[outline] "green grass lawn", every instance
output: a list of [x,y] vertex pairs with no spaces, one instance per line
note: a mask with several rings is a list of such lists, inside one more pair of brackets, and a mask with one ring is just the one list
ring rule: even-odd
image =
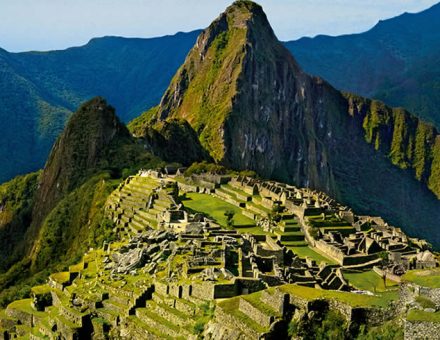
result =
[[344,272],[344,277],[348,280],[350,284],[359,289],[363,290],[367,290],[373,292],[383,292],[391,288],[392,289],[397,287],[398,283],[387,279],[387,285],[385,288],[383,280],[378,274],[371,270],[364,272]]
[[273,235],[269,232],[265,232],[261,227],[253,226],[255,227],[244,227],[236,226],[236,229],[239,233],[244,234],[263,235]]
[[241,213],[241,209],[216,197],[209,195],[205,194],[193,193],[189,193],[186,195],[187,199],[183,201],[185,207],[198,212],[204,213],[215,220],[221,225],[225,228],[227,226],[225,212],[229,210],[234,211],[235,214],[233,220],[235,226],[249,226],[247,227],[255,226],[255,222],[251,219],[245,216]]
[[408,282],[412,282],[421,286],[433,288],[440,288],[440,267],[435,269],[419,270],[412,270],[407,272],[402,278],[403,280]]
[[295,295],[308,300],[312,300],[321,298],[326,299],[335,299],[348,304],[354,307],[369,307],[367,306],[385,307],[392,301],[398,299],[398,291],[389,291],[373,296],[337,291],[316,289],[297,285],[291,285],[284,285],[279,288],[280,290],[290,294]]
[[31,303],[32,303],[32,299],[24,299],[20,300],[17,300],[8,305],[7,309],[13,309],[21,311],[30,314],[38,316],[44,316],[45,314],[44,312],[38,311],[32,308]]
[[410,310],[407,316],[407,320],[410,321],[414,321],[418,322],[422,321],[427,322],[434,322],[439,323],[440,321],[440,312],[431,313],[420,310],[412,309],[414,310]]
[[43,285],[35,286],[31,288],[31,291],[35,294],[39,295],[40,294],[45,294],[50,293],[50,287],[46,284]]
[[[307,246],[301,246],[297,247],[293,246],[287,246],[288,249],[290,249],[301,258],[304,258],[309,257],[316,261],[319,265],[320,262],[325,262],[329,264],[335,264],[337,263],[333,260],[324,256]],[[283,242],[283,244],[288,244],[288,242]]]
[[68,272],[58,272],[50,275],[51,278],[57,282],[61,284],[62,284],[69,281],[70,275],[70,273]]

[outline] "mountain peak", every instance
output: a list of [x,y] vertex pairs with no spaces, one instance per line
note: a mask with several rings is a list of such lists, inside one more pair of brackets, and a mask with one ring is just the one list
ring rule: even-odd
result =
[[94,173],[98,169],[104,167],[106,162],[111,162],[111,156],[108,151],[117,144],[123,141],[129,142],[130,136],[128,130],[119,120],[115,113],[114,108],[107,104],[106,100],[101,97],[95,97],[82,105],[71,117],[64,131],[60,136],[52,149],[41,178],[34,213],[33,223],[38,226],[45,216],[65,194],[82,183],[85,176]]
[[[277,39],[261,6],[249,1],[236,1],[229,7],[206,29],[201,33],[195,45],[187,57],[185,62],[174,77],[159,106],[157,118],[163,120],[170,118],[186,119],[200,136],[201,142],[215,160],[223,161],[226,150],[225,134],[219,132],[224,131],[227,117],[235,113],[240,94],[253,93],[253,101],[263,101],[257,97],[271,99],[266,95],[271,91],[268,86],[280,87],[282,82],[289,82],[289,87],[293,93],[297,86],[291,86],[295,79],[279,79],[280,73],[285,72],[296,77],[301,73],[299,68],[291,55]],[[255,112],[256,117],[261,113]],[[266,93],[257,94],[261,91]]]
[[265,15],[262,7],[254,2],[250,1],[242,0],[237,0],[232,5],[227,8],[223,14],[231,17],[234,19],[235,23],[246,22],[253,17],[263,15],[265,18]]
[[230,6],[229,6],[221,16],[225,16],[228,20],[229,28],[246,28],[255,33],[269,33],[271,37],[276,39],[275,35],[273,31],[265,13],[262,7],[256,3],[251,1],[244,0],[240,0],[235,2]]

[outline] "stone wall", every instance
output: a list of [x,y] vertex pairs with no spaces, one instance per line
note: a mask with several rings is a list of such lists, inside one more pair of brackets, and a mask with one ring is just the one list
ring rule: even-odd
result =
[[344,303],[342,303],[339,301],[331,299],[331,300],[328,301],[330,310],[335,310],[339,312],[348,322],[352,321],[353,311],[352,307]]
[[275,317],[272,315],[268,315],[263,312],[259,309],[255,307],[249,302],[246,300],[242,298],[240,298],[239,303],[239,310],[253,320],[259,324],[264,327],[269,328],[272,322],[274,321]]
[[302,298],[293,294],[289,294],[289,302],[290,304],[302,309],[307,310],[308,310],[308,306],[309,300]]
[[10,317],[11,318],[19,320],[22,324],[31,327],[35,324],[33,315],[20,310],[7,308],[6,311],[6,315]]
[[417,322],[409,321],[405,320],[404,327],[404,340],[425,339],[438,339],[440,334],[440,323],[428,322]]
[[175,297],[181,298],[183,293],[183,290],[181,286],[173,284],[169,286],[169,295],[171,295]]
[[238,288],[239,294],[249,294],[265,289],[266,287],[262,281],[258,279],[250,278],[236,278],[234,282],[236,283]]
[[289,211],[294,213],[296,215],[301,219],[305,218],[304,217],[305,208],[301,206],[296,205],[293,201],[287,200],[285,202],[285,206]]
[[290,299],[288,294],[280,292],[281,291],[275,291],[271,294],[266,290],[262,292],[260,300],[264,303],[272,308],[276,311],[281,315],[284,315],[285,311],[287,310]]
[[340,266],[358,265],[366,263],[377,259],[377,254],[366,255],[346,256],[341,250],[334,246],[329,244],[322,240],[317,240],[315,243],[315,247],[322,252],[337,262]]
[[245,335],[244,339],[248,338],[253,339],[260,339],[260,334],[239,319],[234,317],[227,312],[226,312],[220,307],[216,308],[215,315],[215,322],[223,325],[227,327],[231,327],[233,329],[238,329]]
[[333,247],[326,243],[325,241],[321,240],[317,240],[315,243],[315,247],[319,250],[323,252],[328,256],[334,260],[339,264],[342,265],[344,260],[344,255],[340,250],[335,247]]
[[154,286],[155,288],[155,292],[156,292],[161,295],[167,295],[169,291],[168,287],[169,286],[161,282],[155,282]]
[[192,293],[191,295],[199,299],[206,300],[210,300],[214,299],[214,284],[212,283],[198,283],[192,285]]
[[438,288],[432,288],[420,287],[419,290],[419,294],[424,296],[427,297],[438,306],[440,306],[440,289]]
[[[401,280],[401,276],[395,275],[389,272],[386,272],[386,275],[387,279],[394,280],[392,281],[399,282],[400,284]],[[378,275],[382,277],[384,275],[384,271],[379,268],[380,267],[374,266],[373,269],[373,271],[377,273]]]
[[422,287],[413,283],[407,283],[403,282],[400,287],[400,299],[403,304],[408,304],[415,300],[416,297],[420,295],[425,297],[429,299],[438,306],[440,306],[440,288],[434,288]]
[[232,284],[216,284],[214,287],[214,297],[215,299],[222,298],[228,298],[233,297],[239,295],[238,287],[236,283]]
[[193,192],[198,192],[199,190],[199,188],[197,186],[183,183],[178,182],[178,185],[179,191],[186,193]]
[[79,312],[71,308],[61,305],[59,309],[60,314],[64,316],[66,319],[75,324],[79,327],[82,327],[86,322],[87,317],[88,319],[88,315],[83,315]]
[[375,254],[369,254],[371,255],[366,255],[348,256],[344,256],[343,259],[342,265],[344,266],[355,265],[359,265],[364,264],[377,259],[377,255]]

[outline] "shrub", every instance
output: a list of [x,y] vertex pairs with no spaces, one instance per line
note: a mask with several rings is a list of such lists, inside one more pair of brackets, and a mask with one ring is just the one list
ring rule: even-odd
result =
[[188,177],[194,174],[200,174],[205,173],[218,174],[222,175],[227,173],[227,172],[226,168],[220,165],[206,162],[207,161],[204,161],[200,163],[194,163],[186,170],[184,176]]

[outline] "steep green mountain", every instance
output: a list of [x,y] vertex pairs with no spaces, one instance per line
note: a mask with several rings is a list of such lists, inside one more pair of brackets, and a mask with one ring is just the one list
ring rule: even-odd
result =
[[146,168],[161,165],[161,160],[145,151],[144,146],[137,142],[115,115],[115,110],[100,97],[96,97],[81,106],[76,113],[72,115],[64,131],[55,144],[44,169],[40,175],[38,173],[16,178],[0,187],[1,210],[0,241],[8,245],[0,249],[2,274],[0,274],[0,303],[12,296],[25,284],[30,284],[44,277],[51,268],[60,268],[74,261],[91,246],[102,243],[110,235],[112,224],[103,216],[103,207],[106,199],[124,177],[142,167]]
[[407,231],[415,235],[423,235],[438,245],[440,240],[435,232],[440,219],[439,182],[438,172],[440,139],[437,130],[403,110],[393,110],[378,102],[340,93],[320,78],[312,77],[303,72],[287,49],[277,40],[261,7],[250,1],[237,1],[199,36],[195,45],[174,77],[158,108],[148,112],[136,121],[154,125],[159,129],[167,120],[184,119],[190,124],[199,137],[200,142],[214,160],[234,169],[249,169],[257,171],[261,176],[294,183],[299,186],[312,187],[329,193],[361,212],[383,215],[393,223],[406,227]]
[[151,39],[130,39],[111,37],[93,39],[86,45],[61,51],[41,52],[11,53],[0,49],[0,118],[2,122],[0,129],[0,156],[2,160],[0,167],[0,183],[17,175],[42,168],[54,142],[73,111],[83,102],[95,96],[103,96],[113,103],[123,121],[129,121],[141,112],[158,103],[171,78],[194,42],[198,32],[192,32]]
[[31,222],[32,214],[32,208],[39,178],[40,173],[34,173],[23,176],[18,176],[9,182],[5,183],[0,186],[0,203],[1,201],[0,211],[0,272],[7,270],[10,264],[23,249],[17,249],[17,240],[23,237]]
[[334,37],[326,36],[318,36],[314,38],[305,38],[285,43],[286,47],[290,50],[304,69],[308,72],[322,77],[339,89],[379,99],[392,106],[403,106],[424,119],[431,122],[440,128],[440,91],[440,67],[438,61],[440,57],[440,3],[431,8],[416,14],[407,13],[392,19],[381,21],[372,29],[364,33]]

